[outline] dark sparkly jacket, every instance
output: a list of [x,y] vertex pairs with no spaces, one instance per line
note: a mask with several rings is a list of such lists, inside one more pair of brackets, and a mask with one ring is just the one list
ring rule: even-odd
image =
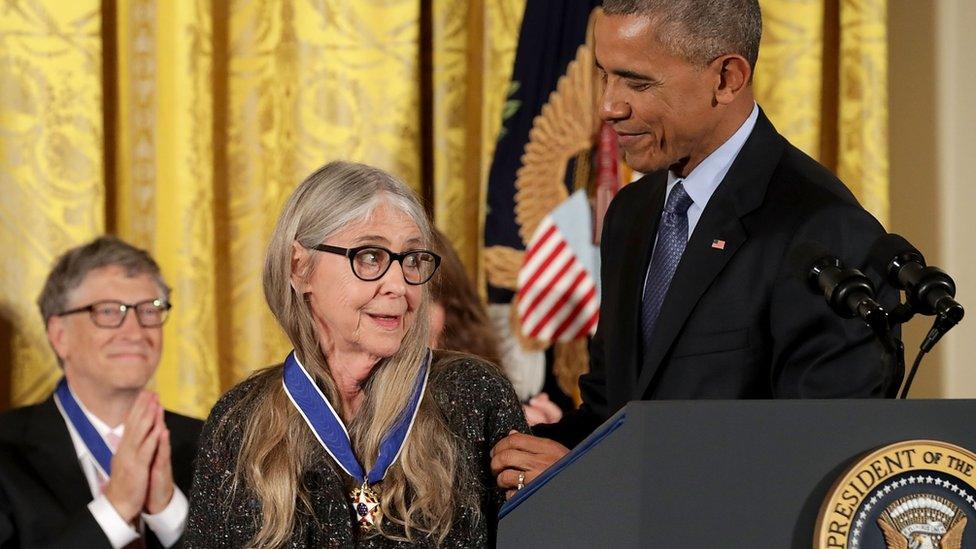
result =
[[[461,360],[445,360],[445,356],[436,352],[425,398],[434,398],[452,432],[461,439],[461,456],[476,475],[467,489],[480,495],[480,520],[474,521],[471,509],[456,509],[454,525],[442,547],[494,547],[497,513],[505,495],[497,489],[489,468],[491,448],[512,429],[529,432],[520,404],[508,380],[493,367],[472,357]],[[254,385],[253,378],[243,382],[224,395],[212,410],[203,431],[193,479],[189,516],[183,540],[186,547],[244,547],[260,529],[260,503],[252,493],[240,489],[231,499],[230,480],[240,449],[245,421],[255,406],[249,402],[235,407]],[[347,499],[350,480],[321,447],[315,445],[311,467],[303,474],[302,481],[315,513],[313,517],[300,506],[296,507],[295,529],[286,547],[391,547],[434,546],[434,540],[425,538],[412,545],[377,536],[361,538],[353,525],[352,511]],[[215,430],[222,418],[229,422],[218,439]],[[283,367],[278,366],[271,371],[280,376]]]

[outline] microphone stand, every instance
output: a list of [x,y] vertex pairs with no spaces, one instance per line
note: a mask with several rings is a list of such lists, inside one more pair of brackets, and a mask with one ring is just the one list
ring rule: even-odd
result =
[[[887,313],[886,323],[874,323],[868,324],[882,345],[888,363],[894,361],[896,374],[898,378],[898,383],[893,383],[886,394],[886,398],[896,398],[905,369],[904,346],[903,342],[892,334],[894,327],[901,324],[915,313],[908,307],[907,318],[902,319],[905,312],[899,309],[908,306],[900,304]],[[910,384],[918,363],[917,361],[908,382]],[[904,399],[907,390],[901,394]]]
[[[957,305],[953,307],[938,311],[932,326],[924,338],[903,389],[900,398],[905,399],[910,388],[922,359],[934,346],[944,334],[961,321],[964,313],[962,307]],[[897,322],[902,324],[915,314],[909,302],[896,307],[888,317],[896,322],[902,316],[898,309],[903,309],[908,312],[904,314],[904,319]]]
[[[899,377],[898,383],[892,386],[889,397],[894,399],[898,394],[898,390],[901,385],[905,370],[904,343],[899,339],[895,338],[892,334],[893,327],[902,325],[911,319],[916,313],[908,303],[898,303],[888,314],[888,329],[886,336],[894,347],[890,352],[895,353],[896,369]],[[922,353],[920,353],[914,362],[901,394],[898,398],[905,399],[921,361]]]
[[[950,320],[944,311],[937,314],[932,327],[922,343],[902,388],[899,398],[906,399],[919,367],[922,360],[944,333],[956,323],[959,319]],[[897,325],[901,325],[913,318],[916,313],[910,302],[906,302],[895,306],[888,314],[888,320],[891,328]],[[897,359],[900,372],[904,373],[904,346],[902,342],[888,335],[889,338],[896,342],[899,354]]]

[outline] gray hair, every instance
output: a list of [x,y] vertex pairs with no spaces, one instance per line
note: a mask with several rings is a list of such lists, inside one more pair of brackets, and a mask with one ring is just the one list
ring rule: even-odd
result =
[[758,0],[604,0],[603,9],[607,15],[645,15],[657,21],[657,38],[668,51],[702,68],[720,55],[737,54],[745,58],[754,71],[758,58],[762,27],[762,19]]
[[[263,272],[264,293],[269,306],[307,370],[321,381],[323,392],[333,405],[341,406],[337,388],[320,345],[310,307],[303,295],[291,285],[293,246],[295,242],[307,248],[324,242],[330,236],[355,221],[367,220],[382,203],[404,212],[416,223],[426,244],[432,241],[430,224],[416,196],[407,186],[383,170],[348,162],[332,162],[315,171],[298,186],[286,203],[271,236]],[[392,539],[411,542],[417,532],[429,532],[442,544],[455,519],[454,509],[473,508],[478,521],[478,494],[463,490],[467,474],[452,435],[433,399],[423,399],[410,435],[395,466],[388,472],[380,498],[385,517],[376,525],[380,533]],[[248,546],[277,546],[283,544],[293,532],[298,502],[309,503],[301,478],[309,464],[308,457],[316,444],[300,417],[284,396],[279,374],[272,374],[250,398],[258,398],[258,408],[248,419],[233,482],[244,481],[261,501],[262,527]],[[362,387],[365,399],[347,428],[357,456],[376,456],[386,434],[405,409],[428,347],[428,291],[425,287],[414,321],[394,354],[379,361]],[[317,252],[309,251],[307,265],[296,265],[297,274],[305,278],[313,271]],[[389,531],[390,523],[401,526],[408,536]]]
[[[309,175],[295,190],[286,203],[274,229],[268,247],[263,274],[263,289],[270,309],[306,364],[322,366],[317,359],[325,359],[319,355],[313,319],[302,295],[291,286],[292,245],[295,241],[307,249],[322,242],[354,221],[367,220],[378,206],[385,203],[407,214],[417,225],[425,242],[431,242],[431,228],[420,202],[412,190],[393,176],[379,169],[358,163],[336,161],[327,164]],[[424,308],[412,332],[422,331],[423,341],[426,341],[426,309]],[[310,261],[305,265],[298,265],[298,273],[304,277],[308,276],[315,263]],[[404,343],[416,340],[409,334]],[[412,349],[418,356],[423,348]],[[320,252],[310,251],[310,259]]]
[[113,266],[121,267],[129,277],[145,274],[150,275],[156,282],[163,294],[163,298],[168,301],[171,290],[164,280],[158,265],[148,252],[127,243],[113,236],[102,236],[86,244],[70,249],[58,258],[48,276],[37,301],[40,312],[46,327],[50,318],[63,312],[68,306],[70,294],[81,285],[86,276],[93,270]]

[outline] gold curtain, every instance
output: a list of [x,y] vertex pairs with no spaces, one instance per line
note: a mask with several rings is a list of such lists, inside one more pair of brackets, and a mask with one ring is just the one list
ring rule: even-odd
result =
[[[174,291],[175,310],[165,328],[165,352],[155,383],[166,407],[202,418],[221,392],[253,370],[280,361],[289,347],[265,307],[259,278],[264,247],[283,200],[302,177],[323,162],[341,157],[374,164],[398,174],[427,199],[436,224],[453,240],[472,275],[480,273],[480,239],[486,175],[499,125],[525,0],[291,0],[8,0],[0,5],[0,246],[0,369],[0,406],[38,402],[60,376],[33,301],[56,255],[107,230],[152,251]],[[766,27],[756,84],[760,102],[783,134],[840,174],[873,213],[885,219],[887,202],[884,0],[762,0]]]
[[54,8],[33,2],[0,4],[0,250],[0,320],[5,356],[0,356],[0,378],[4,379],[14,405],[34,401],[53,387],[57,368],[34,303],[54,255],[105,230],[105,201],[101,72],[103,65],[103,43],[101,37],[100,6],[98,0],[76,0]]
[[56,255],[107,230],[152,251],[174,291],[175,309],[164,330],[164,355],[154,384],[168,408],[203,417],[221,392],[254,370],[281,360],[289,347],[264,304],[260,275],[266,242],[283,201],[302,177],[326,161],[341,158],[371,163],[399,175],[427,199],[436,223],[458,246],[472,274],[476,273],[484,175],[498,128],[525,0],[431,1],[402,0],[366,1],[45,0],[4,3],[0,9],[0,195],[0,242],[8,252],[0,262],[2,336],[11,342],[0,347],[12,369],[0,376],[8,380],[11,406],[44,398],[60,374],[46,340],[33,301]]
[[864,206],[884,224],[888,217],[888,130],[886,0],[760,0],[764,21],[763,37],[755,82],[757,100],[777,128],[797,146],[835,172],[852,190]]

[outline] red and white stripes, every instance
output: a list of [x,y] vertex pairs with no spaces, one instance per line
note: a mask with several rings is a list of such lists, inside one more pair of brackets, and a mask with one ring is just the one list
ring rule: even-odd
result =
[[597,325],[599,312],[599,300],[596,284],[563,236],[551,217],[547,216],[537,229],[527,248],[522,266],[518,275],[518,311],[523,335],[543,342],[566,341],[594,334]]

